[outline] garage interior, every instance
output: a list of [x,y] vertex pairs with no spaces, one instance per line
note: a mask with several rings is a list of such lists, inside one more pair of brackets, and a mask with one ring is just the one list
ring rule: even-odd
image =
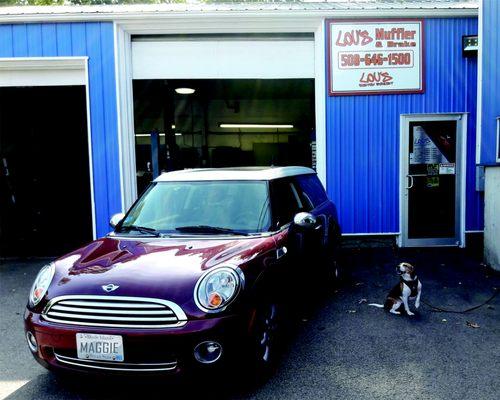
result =
[[40,86],[36,87],[0,87],[0,257],[56,256],[76,248],[92,240],[92,219],[85,86]]
[[134,79],[133,84],[136,154],[138,193],[142,192],[157,172],[187,168],[208,167],[257,166],[274,165],[278,166],[297,165],[315,167],[315,126],[314,79],[200,79],[196,80]]

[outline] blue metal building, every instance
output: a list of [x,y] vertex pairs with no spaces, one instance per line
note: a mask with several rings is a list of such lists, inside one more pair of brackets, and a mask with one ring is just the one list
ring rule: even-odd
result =
[[500,271],[500,243],[499,239],[500,229],[500,102],[500,70],[498,66],[500,61],[500,43],[498,31],[498,26],[500,22],[500,5],[498,1],[492,0],[482,0],[480,12],[480,59],[479,100],[478,109],[480,114],[479,129],[479,142],[477,160],[485,169],[485,221],[484,238],[485,258],[488,263],[496,269]]
[[99,237],[108,231],[108,217],[121,209],[118,143],[114,46],[113,24],[109,22],[74,22],[72,23],[21,23],[0,25],[0,58],[21,58],[26,59],[44,57],[48,58],[59,57],[88,57],[88,67],[89,109],[92,157],[92,168],[95,215],[95,231]]
[[477,18],[429,18],[424,21],[425,31],[426,89],[424,94],[393,94],[373,96],[327,97],[327,184],[330,195],[339,206],[344,233],[390,234],[400,232],[399,203],[400,114],[468,113],[467,138],[466,231],[483,230],[483,195],[475,189],[476,108],[477,84],[477,59],[473,57],[464,57],[462,53],[462,36],[478,34]]
[[500,61],[500,49],[497,28],[500,21],[500,2],[493,0],[483,0],[483,6],[481,12],[481,18],[482,22],[481,31],[481,76],[480,80],[481,90],[480,96],[481,128],[481,138],[480,142],[479,163],[486,165],[499,165],[499,159],[497,137],[497,119],[500,115],[500,86],[498,62]]
[[[465,245],[465,233],[481,233],[483,229],[483,193],[477,182],[476,153],[476,126],[482,125],[483,132],[496,132],[495,107],[499,102],[486,101],[490,93],[482,92],[482,118],[477,119],[478,56],[464,54],[463,37],[478,35],[478,3],[474,0],[425,2],[414,0],[401,4],[380,0],[374,0],[360,4],[347,2],[255,5],[163,5],[132,7],[85,7],[13,8],[0,10],[0,70],[11,71],[4,65],[16,58],[25,62],[32,60],[85,57],[90,144],[92,201],[95,236],[105,235],[111,215],[128,207],[137,196],[133,84],[134,80],[158,73],[152,64],[164,61],[154,44],[145,52],[153,58],[140,62],[146,45],[139,45],[154,35],[156,43],[166,37],[185,35],[242,35],[285,34],[297,40],[310,41],[311,72],[305,72],[303,78],[313,78],[315,83],[316,167],[339,211],[344,235],[396,235],[400,244],[412,245],[404,240],[408,209],[402,206],[407,179],[403,175],[402,154],[406,129],[415,129],[415,118],[423,117],[420,129],[426,128],[434,117],[445,122],[447,115],[456,123],[457,135],[453,140],[464,140],[456,160],[449,163],[456,176],[456,196],[453,233],[445,243],[441,239],[414,243]],[[388,93],[368,95],[329,96],[328,60],[329,54],[326,20],[339,19],[394,21],[423,20],[424,93]],[[495,163],[495,135],[483,135],[480,148],[481,163]],[[498,85],[494,63],[482,63],[482,88]],[[497,1],[484,0],[490,11],[485,14],[483,28],[494,25],[499,13]],[[491,54],[490,61],[500,53],[495,40],[485,41],[482,51]],[[441,181],[427,177],[427,187],[444,187],[447,177],[440,177]],[[190,78],[181,74],[175,78]],[[200,75],[192,79],[208,78]]]

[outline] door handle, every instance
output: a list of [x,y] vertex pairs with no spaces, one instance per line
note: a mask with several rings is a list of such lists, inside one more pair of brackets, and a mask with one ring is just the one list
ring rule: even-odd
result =
[[414,180],[413,175],[407,175],[407,178],[409,178],[409,182],[410,182],[409,186],[406,187],[407,191],[408,190],[412,188],[414,184]]
[[411,189],[414,185],[414,177],[425,177],[428,175],[424,174],[409,174],[405,176],[410,179],[410,185],[406,187],[407,190]]

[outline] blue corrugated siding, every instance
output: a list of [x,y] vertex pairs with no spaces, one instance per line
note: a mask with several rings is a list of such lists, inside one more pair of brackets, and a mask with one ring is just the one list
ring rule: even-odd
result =
[[477,59],[462,57],[462,35],[477,34],[477,18],[458,18],[454,19],[427,19],[424,23],[425,35],[426,89],[424,94],[327,97],[326,104],[327,140],[327,190],[330,197],[337,205],[344,233],[382,233],[399,232],[399,143],[401,114],[422,113],[468,112],[466,212],[466,230],[483,229],[483,200],[481,194],[475,191],[475,152],[477,73]]
[[489,165],[496,163],[496,118],[500,116],[500,54],[499,33],[498,29],[500,22],[500,2],[497,0],[483,0],[482,23],[482,31],[480,37],[482,49],[482,72],[481,131],[481,163]]
[[90,111],[91,121],[94,200],[95,206],[97,235],[101,236],[108,232],[108,222],[111,214],[121,211],[116,99],[114,60],[114,46],[113,23],[90,23],[25,24],[9,25],[0,25],[0,57],[43,57],[66,56],[88,56]]

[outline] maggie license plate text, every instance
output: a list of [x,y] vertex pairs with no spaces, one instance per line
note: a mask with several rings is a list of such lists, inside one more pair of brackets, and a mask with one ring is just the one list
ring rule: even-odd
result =
[[76,333],[77,353],[78,358],[85,359],[122,362],[124,359],[124,353],[122,336],[116,335],[95,334],[85,333]]

